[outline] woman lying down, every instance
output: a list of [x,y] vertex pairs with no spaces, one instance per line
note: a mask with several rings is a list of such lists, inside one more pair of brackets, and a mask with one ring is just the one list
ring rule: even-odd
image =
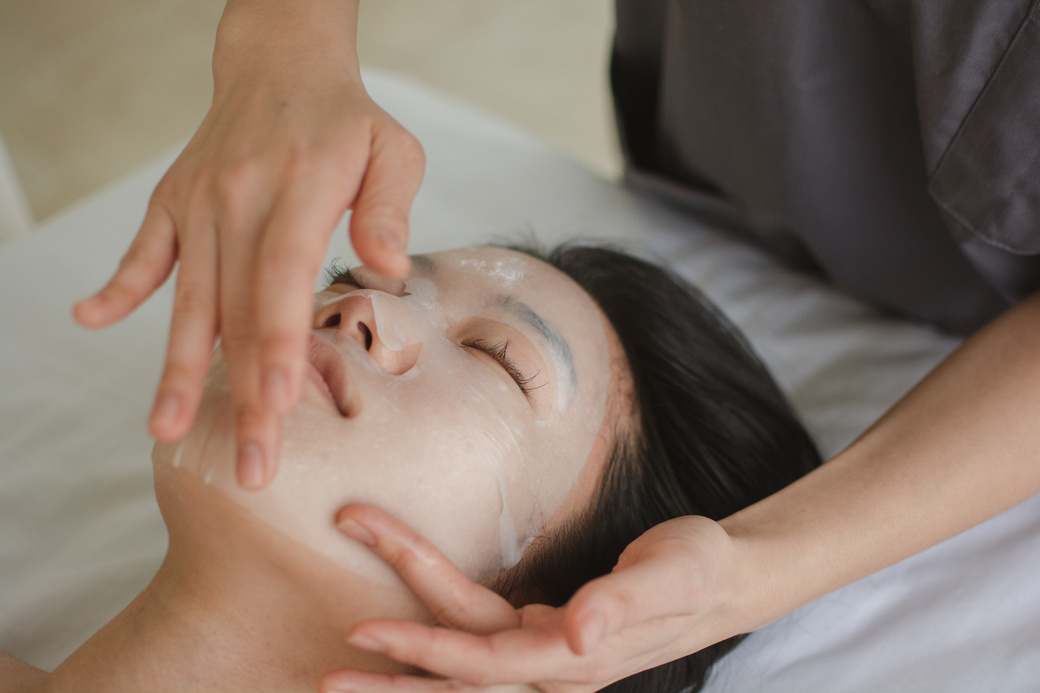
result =
[[[337,511],[352,502],[376,505],[420,532],[469,576],[492,587],[517,606],[533,602],[561,605],[584,583],[611,570],[625,546],[657,523],[688,514],[720,519],[782,488],[820,463],[817,452],[769,375],[728,323],[694,291],[663,269],[606,248],[565,246],[542,258],[533,252],[483,247],[418,256],[406,281],[387,280],[365,270],[334,272],[329,287],[316,295],[308,384],[300,404],[287,420],[280,472],[263,492],[242,491],[235,480],[233,416],[227,381],[218,351],[193,430],[179,445],[157,444],[153,453],[156,497],[169,532],[169,552],[152,582],[128,607],[48,675],[8,660],[0,691],[316,691],[323,673],[343,668],[422,675],[345,644],[353,623],[386,616],[431,623],[436,620],[384,562],[335,528]],[[617,683],[609,691],[673,691],[700,686],[712,663],[738,643],[734,639]]]

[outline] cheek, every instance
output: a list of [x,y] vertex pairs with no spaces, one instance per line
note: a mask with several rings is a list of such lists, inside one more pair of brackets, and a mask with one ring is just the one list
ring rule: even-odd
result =
[[323,409],[319,401],[305,401],[286,419],[279,471],[273,482],[261,492],[242,491],[234,477],[234,420],[226,387],[218,374],[206,394],[197,424],[182,445],[156,451],[157,463],[180,464],[256,515],[276,530],[350,570],[386,584],[398,584],[395,574],[364,548],[340,534],[333,525],[337,511],[351,503],[368,503],[386,510],[420,532],[468,574],[477,578],[499,568],[519,550],[514,512],[528,518],[531,509],[522,495],[511,496],[508,491],[525,487],[518,477],[521,443],[527,436],[497,398],[510,394],[489,369],[475,362],[465,351],[441,354],[439,362],[453,366],[375,382],[370,375],[359,374],[359,384],[366,392],[365,404],[358,419],[344,420]]
[[221,352],[216,350],[204,386],[202,398],[192,428],[183,439],[175,443],[157,443],[152,456],[156,463],[185,468],[209,484],[220,486],[235,484],[234,469],[230,461],[234,460],[235,425],[234,416],[225,364]]
[[359,419],[356,426],[330,425],[324,416],[309,417],[303,411],[287,432],[280,473],[270,487],[259,493],[244,493],[234,486],[228,490],[237,500],[279,530],[351,570],[383,582],[395,582],[393,574],[363,548],[339,534],[332,525],[338,510],[351,503],[367,503],[385,510],[424,535],[463,571],[475,577],[500,564],[503,481],[498,473],[511,448],[481,425],[460,425],[443,407],[412,410],[403,408],[390,414],[368,410],[373,415],[386,414],[390,420],[375,426]]

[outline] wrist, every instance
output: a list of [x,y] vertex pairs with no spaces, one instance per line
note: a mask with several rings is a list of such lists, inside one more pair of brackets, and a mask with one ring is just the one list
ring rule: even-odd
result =
[[765,626],[801,605],[792,602],[790,591],[784,589],[784,579],[776,567],[769,564],[769,542],[742,525],[739,514],[723,520],[719,523],[729,537],[732,548],[731,566],[726,584],[728,588],[723,596],[722,607],[731,626],[729,636],[753,631]]
[[311,71],[316,67],[332,67],[360,81],[360,70],[356,47],[358,0],[228,0],[217,28],[213,60],[215,85],[234,79],[243,65],[262,66],[267,74],[276,77],[279,70],[286,68],[293,72]]

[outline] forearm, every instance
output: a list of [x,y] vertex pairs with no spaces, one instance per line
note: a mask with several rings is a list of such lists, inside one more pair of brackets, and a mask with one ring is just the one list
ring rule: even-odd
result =
[[43,684],[47,677],[45,672],[10,656],[0,651],[0,693],[20,693],[38,690]]
[[849,448],[801,481],[721,522],[744,557],[738,599],[751,598],[749,629],[760,627],[815,598],[868,575],[980,523],[1040,491],[1040,297],[1035,296],[1011,310],[968,341],[919,384]]

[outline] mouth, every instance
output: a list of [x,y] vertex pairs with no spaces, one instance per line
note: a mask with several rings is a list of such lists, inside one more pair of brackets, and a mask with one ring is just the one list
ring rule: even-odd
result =
[[343,418],[355,418],[361,412],[361,403],[357,392],[351,387],[348,372],[342,355],[328,342],[315,334],[311,334],[308,349],[308,364],[304,376],[313,383],[318,391],[333,405]]

